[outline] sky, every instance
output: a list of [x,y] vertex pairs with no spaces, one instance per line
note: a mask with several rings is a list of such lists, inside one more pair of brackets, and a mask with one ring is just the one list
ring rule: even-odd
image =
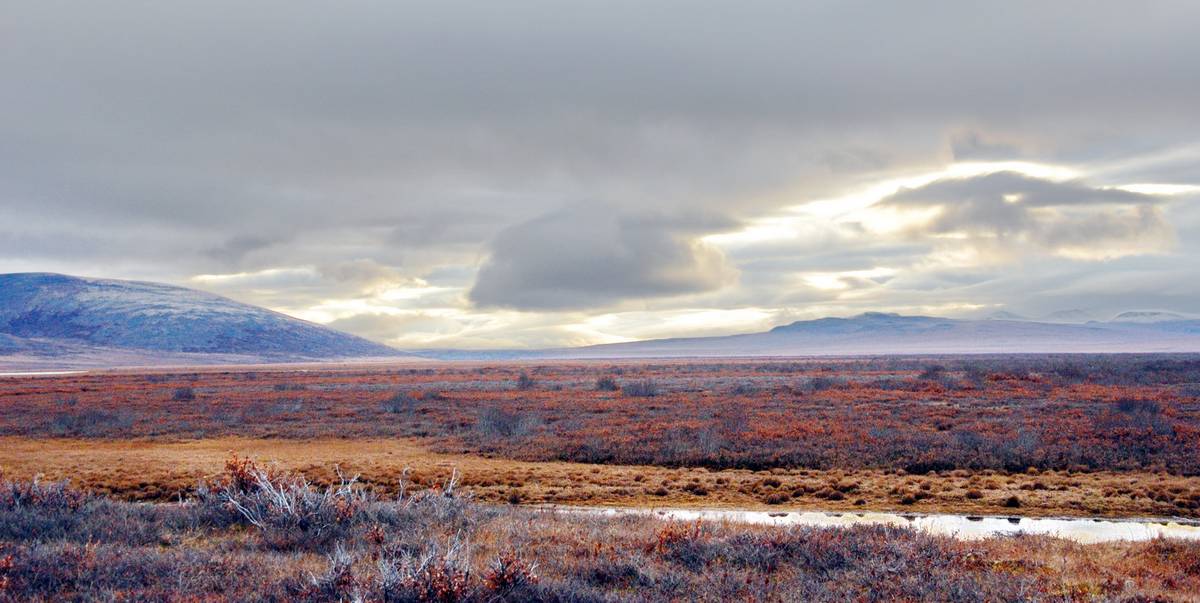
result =
[[976,318],[1004,310],[1033,318],[1074,308],[1100,320],[1131,309],[1200,312],[1200,2],[1035,2],[561,1],[462,2],[286,1],[79,2],[3,0],[0,13],[0,272],[39,271],[168,282],[226,295],[403,348],[525,348],[758,331],[795,320],[878,311]]

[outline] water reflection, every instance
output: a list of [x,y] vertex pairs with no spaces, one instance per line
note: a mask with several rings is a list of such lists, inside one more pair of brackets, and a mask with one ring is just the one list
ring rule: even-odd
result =
[[709,520],[787,526],[845,527],[855,525],[892,525],[909,527],[933,534],[969,539],[1022,533],[1056,536],[1084,543],[1149,540],[1158,537],[1200,539],[1200,526],[1178,521],[1123,520],[1007,517],[1003,516],[925,515],[874,513],[779,512],[727,510],[585,508],[558,508],[566,511],[610,515],[651,514],[682,521]]
[[59,370],[57,371],[32,371],[10,372],[0,372],[0,377],[33,377],[56,376],[62,376],[83,374],[87,371],[79,370]]

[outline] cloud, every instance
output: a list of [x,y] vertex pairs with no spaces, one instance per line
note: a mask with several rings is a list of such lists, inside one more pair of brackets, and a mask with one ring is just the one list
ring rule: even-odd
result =
[[737,275],[720,250],[698,240],[697,235],[711,229],[731,227],[732,223],[718,218],[677,216],[648,213],[622,213],[603,205],[578,205],[559,210],[507,229],[498,236],[468,296],[479,306],[534,310],[561,310],[605,307],[626,300],[681,295],[715,290],[731,283]]
[[1076,180],[1058,181],[1037,178],[1014,172],[998,172],[974,177],[938,180],[923,186],[903,189],[878,201],[876,208],[935,209],[933,216],[907,230],[911,237],[943,236],[966,243],[1012,251],[1028,251],[1013,246],[1031,244],[1045,251],[1085,259],[1105,259],[1133,254],[1158,252],[1168,248],[1173,241],[1173,232],[1158,206],[1164,200],[1155,196],[1113,188],[1097,188]]

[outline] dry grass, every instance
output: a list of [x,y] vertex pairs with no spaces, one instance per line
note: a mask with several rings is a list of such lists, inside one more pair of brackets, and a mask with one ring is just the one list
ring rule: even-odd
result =
[[[296,440],[221,438],[178,442],[50,439],[0,438],[0,469],[7,477],[26,479],[39,473],[48,479],[69,479],[80,487],[131,500],[172,500],[221,471],[230,452],[299,473],[318,483],[333,483],[335,465],[381,491],[394,492],[406,467],[416,489],[444,482],[455,469],[461,474],[462,487],[484,501],[536,504],[850,510],[897,510],[919,512],[1084,516],[1188,516],[1193,509],[1180,509],[1176,500],[1195,501],[1200,495],[1200,478],[1162,474],[1094,472],[1071,474],[1063,472],[1018,473],[953,471],[919,476],[873,470],[721,470],[521,461],[431,452],[415,439],[342,439]],[[1004,505],[1012,495],[1020,499],[1019,511]]]
[[0,488],[0,601],[77,600],[500,601],[1046,601],[1200,601],[1200,543],[1173,541],[1081,545],[1046,537],[1017,537],[962,542],[898,527],[782,528],[714,523],[675,523],[649,517],[599,517],[476,504],[450,487],[395,499],[348,484],[338,489],[313,488],[292,476],[263,472],[234,458],[206,491],[182,505],[137,505],[81,495],[55,484],[3,483]]

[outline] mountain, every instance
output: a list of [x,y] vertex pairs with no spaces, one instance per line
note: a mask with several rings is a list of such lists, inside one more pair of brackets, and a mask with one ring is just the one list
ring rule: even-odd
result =
[[1006,320],[968,320],[871,312],[848,318],[825,318],[795,322],[761,333],[716,337],[682,338],[600,345],[548,352],[541,357],[578,358],[719,356],[769,356],[1018,353],[1195,352],[1200,352],[1200,320],[1183,320],[1148,323],[1127,322],[1075,324]]
[[157,283],[95,279],[43,273],[0,274],[0,355],[24,357],[66,363],[103,364],[105,356],[145,364],[241,361],[260,362],[400,356],[398,350],[289,316],[201,291]]

